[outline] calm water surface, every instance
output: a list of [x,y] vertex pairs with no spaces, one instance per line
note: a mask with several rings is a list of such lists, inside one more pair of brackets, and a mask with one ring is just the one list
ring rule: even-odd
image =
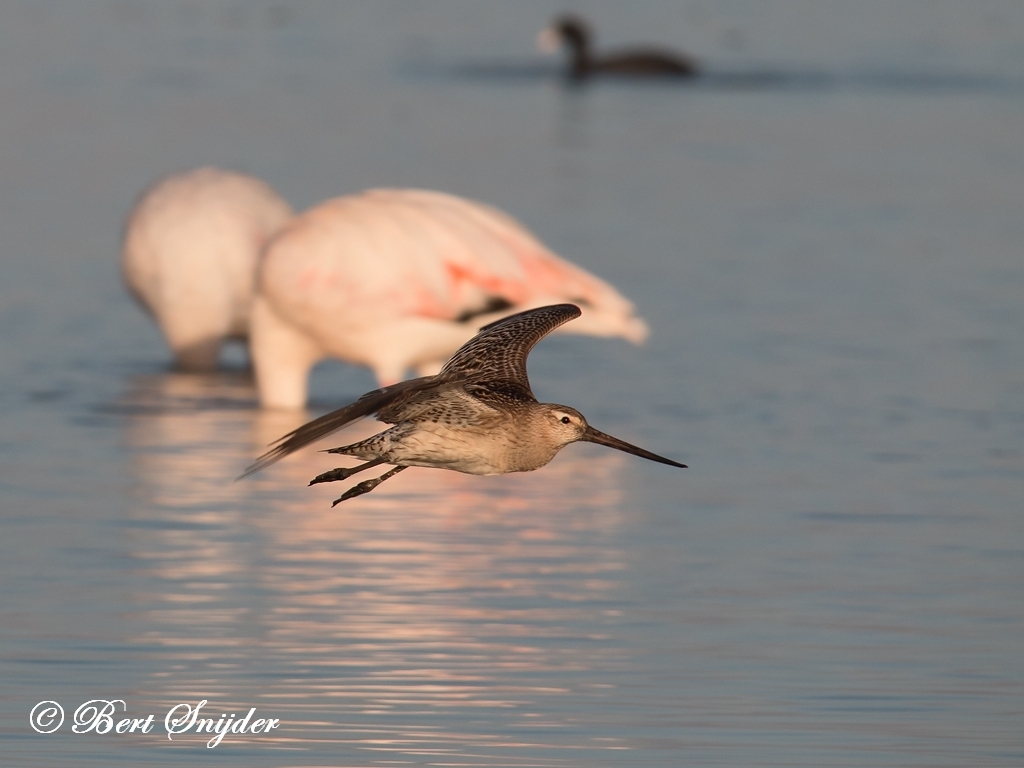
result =
[[[1015,2],[578,2],[608,46],[646,40],[684,48],[708,63],[709,78],[692,86],[602,84],[567,90],[531,44],[559,4],[84,1],[15,1],[0,8],[0,745],[7,765],[470,766],[1022,766],[1024,755],[1024,7]],[[636,301],[654,330],[647,347],[564,335],[545,340],[530,360],[538,396],[578,406],[599,427],[692,465],[683,472],[588,446],[572,446],[538,473],[489,479],[418,469],[332,511],[333,490],[304,484],[332,463],[310,449],[243,483],[231,480],[266,444],[310,415],[259,413],[241,349],[229,352],[227,373],[206,378],[172,373],[159,334],[124,294],[115,265],[121,222],[137,193],[158,176],[210,162],[263,176],[298,207],[377,184],[432,187],[483,199],[515,213],[557,250],[610,280]],[[209,712],[280,718],[279,729],[205,748],[206,736],[165,737],[161,719],[173,705],[207,700]],[[72,735],[73,709],[92,698],[125,700],[130,717],[156,716],[150,735]],[[367,372],[327,363],[314,372],[312,414],[343,404],[373,385]],[[45,698],[63,703],[69,721],[53,736],[33,732],[28,712]]]

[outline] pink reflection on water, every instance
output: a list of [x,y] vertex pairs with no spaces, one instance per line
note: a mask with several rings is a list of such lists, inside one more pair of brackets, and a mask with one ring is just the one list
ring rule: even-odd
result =
[[[139,585],[134,611],[135,641],[157,647],[150,696],[161,701],[221,697],[220,707],[252,698],[317,741],[337,739],[368,749],[423,755],[440,741],[493,746],[510,740],[490,733],[456,736],[449,727],[476,711],[536,730],[536,711],[548,698],[580,695],[580,672],[621,663],[601,627],[611,618],[624,560],[613,544],[623,511],[622,469],[629,457],[590,446],[572,446],[538,472],[498,477],[476,477],[414,467],[368,495],[331,508],[330,503],[347,485],[305,487],[310,477],[334,465],[336,458],[315,451],[335,444],[331,438],[243,481],[233,479],[269,442],[306,420],[306,414],[268,413],[243,406],[254,395],[246,381],[170,374],[141,380],[126,397],[128,466],[134,485],[129,547]],[[449,712],[439,730],[424,729],[422,720]],[[351,432],[354,439],[381,427],[368,421]],[[284,744],[295,732],[262,738]]]

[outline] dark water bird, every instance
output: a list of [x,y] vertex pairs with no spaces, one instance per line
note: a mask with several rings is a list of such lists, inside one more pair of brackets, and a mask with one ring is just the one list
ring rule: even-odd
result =
[[657,48],[643,48],[629,49],[599,56],[594,54],[592,48],[593,37],[588,23],[578,16],[566,14],[558,17],[538,36],[538,44],[545,52],[554,52],[560,47],[567,48],[570,56],[567,73],[573,80],[581,80],[598,75],[614,75],[643,78],[664,77],[686,78],[698,75],[698,67],[694,59],[684,54]]
[[530,388],[525,363],[532,346],[553,330],[582,314],[574,304],[560,304],[528,310],[487,325],[456,352],[437,375],[409,380],[369,392],[351,404],[317,419],[284,436],[244,472],[243,477],[261,469],[291,453],[363,417],[375,414],[378,420],[394,426],[365,440],[326,451],[368,461],[355,467],[332,469],[315,477],[309,485],[346,479],[359,472],[385,463],[394,467],[379,477],[358,483],[336,500],[334,504],[368,492],[409,466],[442,468],[477,475],[492,475],[535,470],[547,464],[564,446],[577,441],[592,442],[675,467],[687,466],[615,438],[590,426],[581,413],[567,406],[537,402]]

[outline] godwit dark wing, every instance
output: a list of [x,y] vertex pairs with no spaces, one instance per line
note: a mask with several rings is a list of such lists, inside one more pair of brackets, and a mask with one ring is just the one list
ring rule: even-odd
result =
[[561,325],[581,315],[581,310],[574,304],[559,304],[525,311],[502,319],[483,327],[475,337],[461,347],[443,367],[438,377],[459,376],[472,383],[511,382],[522,386],[529,390],[526,362],[528,354],[538,341]]
[[577,306],[570,304],[560,304],[529,310],[502,319],[483,327],[478,334],[457,351],[440,372],[439,378],[453,378],[462,382],[461,388],[479,404],[506,414],[513,413],[524,404],[537,402],[529,383],[526,366],[527,357],[538,341],[561,325],[579,316],[581,312]]

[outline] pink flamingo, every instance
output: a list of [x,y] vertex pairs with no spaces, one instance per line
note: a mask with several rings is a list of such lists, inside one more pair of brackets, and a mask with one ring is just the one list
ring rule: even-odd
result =
[[249,316],[259,254],[266,240],[294,214],[288,204],[260,179],[207,166],[168,177],[146,191],[129,214],[124,232],[121,268],[126,285],[145,310],[154,316],[181,369],[204,371],[215,369],[223,340],[248,336]]
[[600,336],[621,336],[639,345],[649,332],[630,302],[605,282],[559,257],[510,216],[484,204],[439,192],[405,189],[380,189],[332,199],[290,220],[267,245],[259,269],[251,316],[250,345],[261,403],[266,407],[299,409],[306,403],[308,372],[321,359],[333,357],[370,367],[382,386],[401,380],[411,367],[421,375],[436,373],[445,360],[487,323],[528,308],[569,301],[584,309],[579,321],[568,326],[568,331]]

